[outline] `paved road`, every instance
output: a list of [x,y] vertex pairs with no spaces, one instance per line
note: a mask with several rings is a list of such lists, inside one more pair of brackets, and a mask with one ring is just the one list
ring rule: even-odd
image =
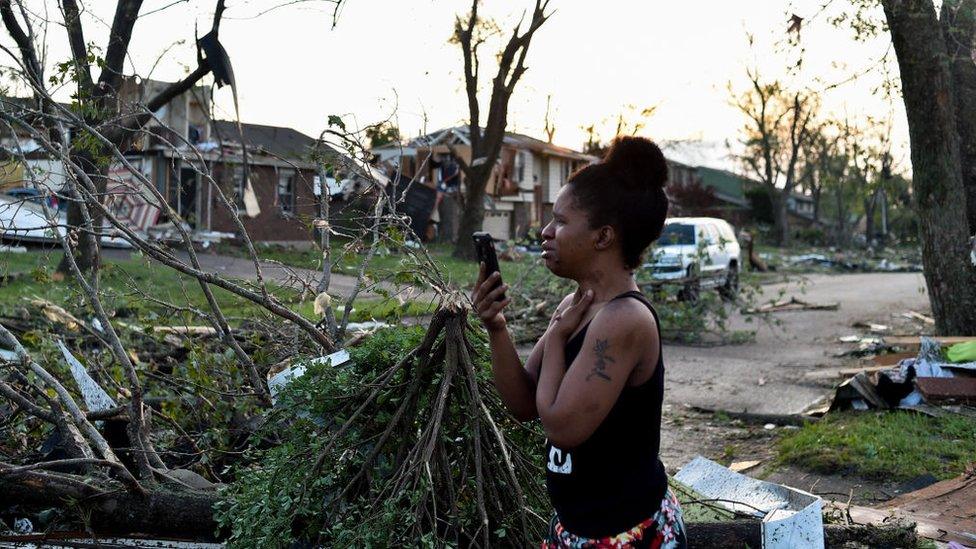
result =
[[[803,375],[814,370],[843,367],[842,360],[831,356],[850,347],[837,342],[838,337],[859,332],[850,325],[861,320],[892,325],[909,322],[895,317],[909,310],[928,311],[928,303],[923,276],[919,273],[865,273],[836,275],[808,275],[802,285],[798,282],[765,286],[762,290],[769,300],[776,298],[781,290],[810,302],[841,302],[838,311],[798,311],[775,313],[772,317],[781,323],[777,326],[759,326],[754,343],[713,347],[665,346],[666,374],[666,403],[676,406],[688,404],[713,408],[761,413],[799,413],[816,399],[831,393],[832,381],[817,381]],[[747,323],[741,314],[732,318],[733,329],[755,329],[756,325]]]

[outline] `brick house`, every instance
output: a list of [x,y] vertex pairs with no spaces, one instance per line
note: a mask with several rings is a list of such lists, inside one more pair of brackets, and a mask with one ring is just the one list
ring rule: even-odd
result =
[[[218,193],[202,174],[201,163],[206,164],[223,195],[237,207],[243,224],[252,240],[270,243],[308,242],[312,237],[312,222],[318,214],[318,189],[331,195],[337,188],[336,178],[328,177],[325,190],[320,187],[316,164],[311,161],[318,140],[291,128],[243,123],[239,131],[236,121],[210,120],[209,92],[202,88],[196,88],[175,99],[156,114],[159,122],[151,121],[143,135],[126,154],[128,160],[149,179],[165,198],[170,207],[197,233],[228,233],[238,237],[238,228],[229,209],[222,205]],[[337,168],[339,179],[352,171],[353,161],[327,146],[323,153]],[[128,94],[149,95],[165,83],[127,79],[125,89]],[[257,207],[247,208],[245,198],[248,191],[244,176],[242,134],[247,150],[250,186]],[[170,222],[164,212],[156,210],[156,217],[143,220],[143,230]],[[112,174],[120,184],[132,179],[132,174],[119,167]]]

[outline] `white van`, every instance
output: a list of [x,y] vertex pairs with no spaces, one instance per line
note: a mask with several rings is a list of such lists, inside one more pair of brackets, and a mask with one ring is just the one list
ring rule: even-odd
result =
[[723,219],[704,217],[676,217],[667,220],[661,236],[651,249],[647,262],[642,266],[651,276],[651,284],[657,286],[669,283],[684,285],[678,298],[696,300],[701,288],[718,288],[723,297],[731,299],[738,293],[741,261],[741,250],[732,226]]

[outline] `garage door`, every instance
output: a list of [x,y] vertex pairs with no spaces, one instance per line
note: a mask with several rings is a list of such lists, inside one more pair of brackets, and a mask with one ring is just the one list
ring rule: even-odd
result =
[[489,232],[495,239],[502,240],[509,240],[511,237],[510,224],[510,212],[486,212],[483,225],[483,230]]

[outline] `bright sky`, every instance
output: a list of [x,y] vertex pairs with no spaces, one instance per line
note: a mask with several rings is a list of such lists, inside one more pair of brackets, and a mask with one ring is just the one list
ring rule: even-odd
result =
[[[552,16],[532,41],[527,70],[510,104],[510,129],[542,138],[547,96],[551,96],[556,143],[579,149],[587,137],[581,127],[597,123],[603,138],[611,138],[617,114],[658,106],[641,133],[661,141],[690,140],[694,143],[669,151],[669,156],[698,164],[735,168],[727,156],[726,140],[734,145],[744,118],[729,104],[728,84],[743,90],[746,66],[755,66],[771,77],[782,75],[785,57],[775,54],[774,43],[785,38],[789,13],[811,18],[820,10],[821,0],[796,0],[790,4],[765,0],[602,0],[595,9],[593,2],[551,0]],[[343,115],[350,124],[362,126],[393,116],[405,136],[465,122],[467,116],[458,46],[449,43],[455,15],[470,6],[461,0],[346,0],[333,30],[331,3],[278,0],[229,0],[220,38],[232,59],[240,91],[241,115],[245,122],[290,126],[316,137],[326,126],[328,115]],[[143,13],[175,4],[138,22],[131,47],[131,71],[157,79],[176,80],[194,63],[193,25],[206,32],[216,0],[145,0]],[[878,64],[891,42],[886,35],[864,43],[854,41],[849,30],[832,28],[823,12],[802,30],[802,44],[807,50],[800,82],[819,89]],[[826,93],[823,111],[837,115],[889,117],[893,111],[895,152],[901,169],[908,170],[907,129],[900,97],[892,105],[873,91],[882,79],[879,70]],[[87,0],[87,40],[104,46],[115,0]],[[492,0],[482,8],[507,30],[522,10],[531,8],[530,0]],[[48,64],[68,58],[63,28],[52,25],[48,30]],[[229,88],[216,92],[218,116],[228,118],[234,115]],[[51,17],[59,17],[55,0],[46,1]],[[291,4],[254,17],[270,7],[284,2]],[[41,11],[46,3],[36,0],[27,4]],[[485,47],[489,55],[501,47],[498,42]],[[746,32],[755,35],[755,46],[748,45]],[[490,57],[482,72],[492,72]]]

